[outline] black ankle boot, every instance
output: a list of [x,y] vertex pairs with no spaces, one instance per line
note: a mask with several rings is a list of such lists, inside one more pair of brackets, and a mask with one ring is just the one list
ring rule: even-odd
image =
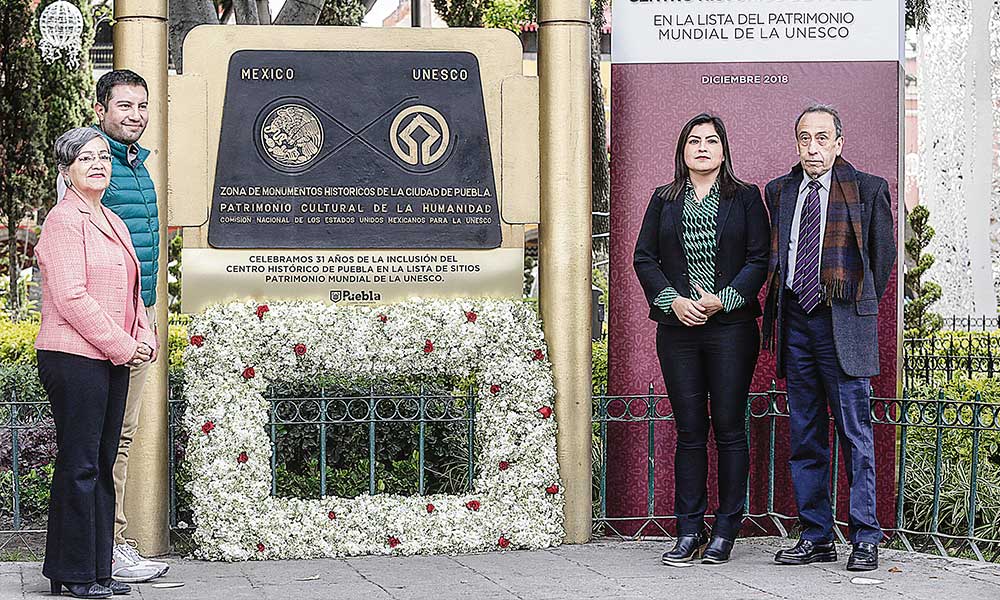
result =
[[113,595],[111,589],[96,582],[82,583],[71,583],[52,580],[50,583],[50,590],[53,595],[60,595],[64,587],[73,597],[87,599],[100,599],[109,598]]
[[689,562],[693,559],[701,557],[705,549],[708,539],[706,532],[695,534],[679,535],[673,549],[663,554],[662,559],[663,564],[672,565],[681,564]]
[[99,579],[98,583],[110,589],[113,595],[129,595],[131,592],[131,586],[125,583],[117,581],[112,578],[108,578],[106,579]]
[[729,561],[734,542],[719,536],[713,536],[706,549],[704,555],[702,562],[706,564],[721,564]]

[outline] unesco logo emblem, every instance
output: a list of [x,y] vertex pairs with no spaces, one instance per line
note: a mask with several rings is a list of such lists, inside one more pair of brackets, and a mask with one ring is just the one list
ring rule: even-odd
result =
[[399,112],[392,122],[389,133],[391,147],[398,158],[407,164],[415,166],[429,166],[441,160],[446,154],[450,141],[450,133],[448,124],[444,117],[436,109],[423,105],[416,105],[407,108]]
[[316,114],[308,108],[299,104],[284,104],[273,109],[265,118],[261,127],[261,140],[263,149],[271,160],[284,167],[303,167],[316,158],[322,148],[324,136],[323,128]]

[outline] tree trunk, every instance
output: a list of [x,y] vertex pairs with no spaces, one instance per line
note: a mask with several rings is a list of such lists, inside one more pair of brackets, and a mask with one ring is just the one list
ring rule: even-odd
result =
[[9,215],[7,219],[8,243],[7,247],[9,276],[9,285],[7,305],[8,314],[18,314],[19,305],[19,301],[17,285],[19,272],[17,257],[17,242],[16,238],[18,218],[13,215]]
[[325,0],[287,0],[280,10],[277,16],[274,20],[274,24],[284,25],[288,24],[309,25],[315,25],[318,21],[321,12],[325,4]]
[[[609,211],[610,181],[606,131],[606,120],[603,87],[601,77],[601,34],[604,23],[604,10],[605,0],[597,0],[592,8],[591,97],[592,123],[592,211],[602,215],[592,215],[592,230],[595,235],[609,232]],[[596,256],[603,258],[608,252],[608,236],[593,237],[593,251]]]
[[168,8],[170,16],[169,23],[169,46],[174,65],[178,73],[183,73],[183,42],[189,32],[196,26],[206,24],[219,24],[218,15],[212,2],[208,0],[169,0]]
[[271,18],[269,4],[269,0],[255,0],[257,5],[257,9],[260,25],[271,25]]
[[233,0],[233,6],[235,11],[237,24],[250,25],[255,25],[260,24],[260,20],[258,10],[258,5],[256,0]]

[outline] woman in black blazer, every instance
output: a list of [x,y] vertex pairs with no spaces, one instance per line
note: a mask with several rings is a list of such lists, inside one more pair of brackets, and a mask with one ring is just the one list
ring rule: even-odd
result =
[[[757,298],[766,276],[769,251],[769,222],[758,187],[740,181],[734,174],[724,123],[718,117],[701,113],[684,125],[676,145],[674,181],[655,190],[644,217],[634,255],[634,267],[650,306],[649,318],[657,322],[656,348],[678,432],[675,453],[675,510],[678,532],[676,545],[662,556],[665,564],[685,563],[704,554],[704,563],[727,562],[744,516],[749,457],[746,435],[746,403],[759,349],[759,331],[756,319],[762,312]],[[709,414],[718,452],[718,507],[711,538],[705,530],[707,461]]]

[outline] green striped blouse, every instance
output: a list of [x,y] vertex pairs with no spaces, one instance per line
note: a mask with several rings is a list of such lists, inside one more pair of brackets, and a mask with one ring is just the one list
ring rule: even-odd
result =
[[[709,193],[699,202],[696,198],[694,187],[688,179],[684,194],[683,219],[683,245],[688,264],[691,298],[698,300],[695,283],[703,289],[715,292],[715,277],[717,246],[716,237],[716,227],[720,196],[718,180],[714,183]],[[723,305],[723,310],[728,312],[741,307],[746,300],[731,286],[716,292]],[[655,299],[654,304],[668,314],[672,311],[671,304],[680,294],[671,286],[667,286]]]

